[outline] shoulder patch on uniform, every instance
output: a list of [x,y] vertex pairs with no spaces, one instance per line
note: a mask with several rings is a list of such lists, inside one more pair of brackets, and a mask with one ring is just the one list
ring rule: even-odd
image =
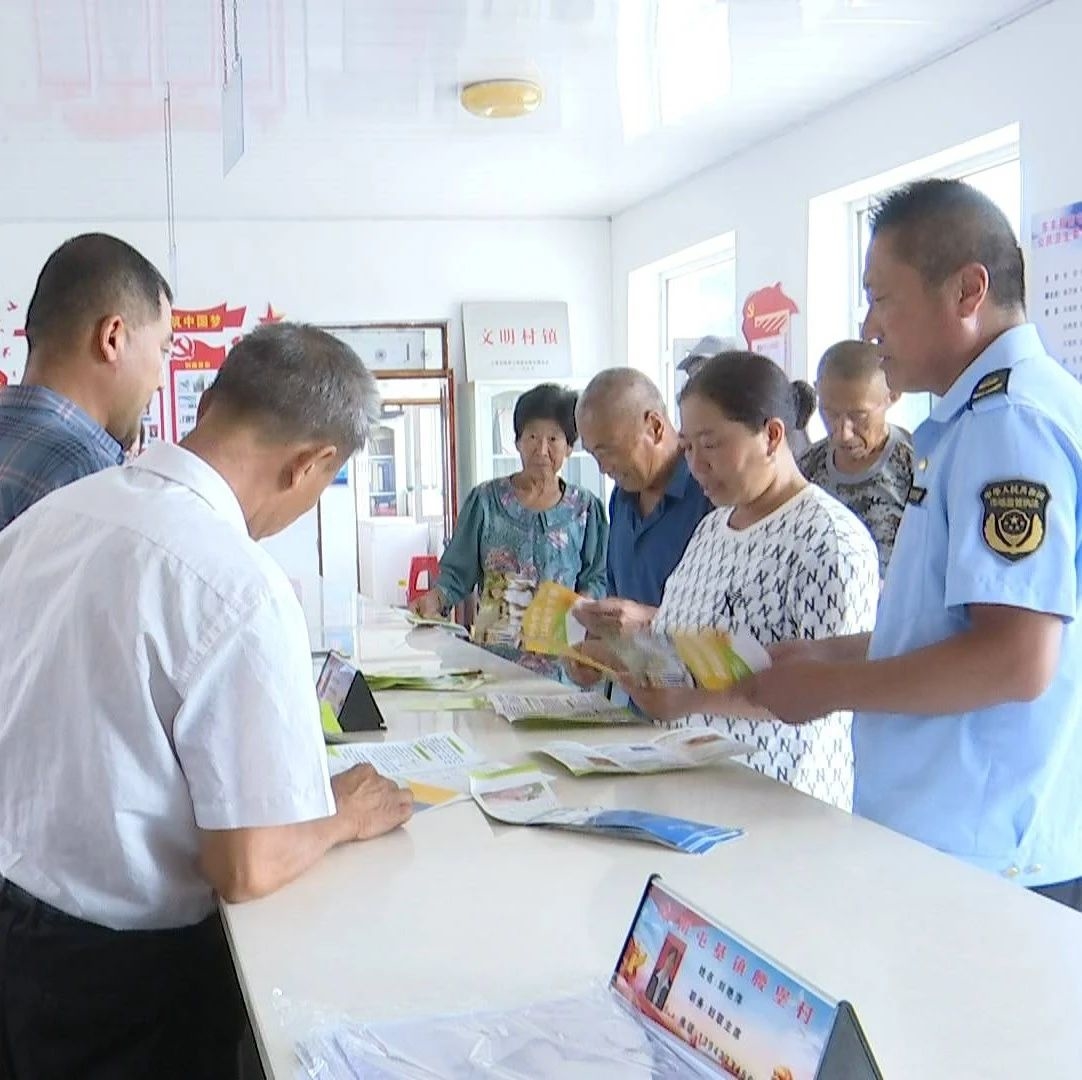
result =
[[1009,380],[1011,373],[1011,368],[1004,368],[989,373],[981,378],[975,386],[968,402],[969,407],[987,398],[1007,393]]
[[1045,520],[1046,508],[1051,496],[1045,485],[1024,479],[1011,479],[988,484],[980,491],[983,506],[982,527],[983,538],[989,549],[1011,562],[1015,562],[1037,551],[1043,543],[1046,529]]

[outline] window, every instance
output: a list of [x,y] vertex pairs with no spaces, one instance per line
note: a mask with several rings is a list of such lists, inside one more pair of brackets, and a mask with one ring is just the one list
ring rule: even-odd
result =
[[[1017,144],[975,159],[971,158],[951,168],[938,169],[931,175],[962,179],[985,194],[1003,211],[1018,237],[1021,233],[1021,169],[1018,148]],[[872,208],[880,197],[897,185],[892,185],[883,191],[850,203],[853,242],[852,247],[855,264],[852,275],[850,332],[855,339],[860,337],[862,324],[867,313],[867,303],[863,285],[863,274],[870,238],[870,217]],[[929,415],[934,399],[931,394],[911,394],[904,397],[892,410],[891,419],[897,424],[911,431]]]
[[686,355],[686,351],[706,335],[734,336],[737,328],[736,261],[735,232],[729,231],[631,270],[628,275],[627,356],[629,365],[648,375],[661,389],[671,412],[675,413],[675,364]]
[[706,336],[730,337],[736,333],[736,278],[735,255],[731,250],[719,257],[675,269],[662,275],[662,342],[665,376],[662,385],[668,404],[673,408],[680,383],[676,366],[693,346]]

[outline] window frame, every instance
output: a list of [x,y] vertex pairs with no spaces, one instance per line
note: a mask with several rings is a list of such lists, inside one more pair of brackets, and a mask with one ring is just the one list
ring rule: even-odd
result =
[[[850,201],[847,206],[850,279],[848,324],[851,337],[860,340],[868,307],[863,283],[865,243],[868,218],[874,205],[899,184],[895,184]],[[913,175],[908,182],[931,178],[966,180],[988,170],[1014,163],[1019,171],[1019,187],[1021,191],[1021,167],[1020,144],[1016,141],[979,154],[966,156],[937,169]],[[903,396],[891,410],[891,421],[910,431],[929,416],[937,398],[932,393],[910,393]],[[1021,222],[1022,209],[1021,204],[1018,208],[1018,217]]]
[[732,320],[735,331],[739,331],[739,312],[740,306],[736,281],[737,269],[737,257],[735,235],[729,232],[732,239],[706,254],[667,266],[658,272],[659,338],[658,344],[659,370],[663,392],[668,408],[675,413],[676,402],[674,389],[676,377],[676,363],[671,342],[683,338],[670,338],[669,317],[669,290],[671,282],[675,279],[727,264],[731,265],[733,281],[732,304]]
[[[863,282],[864,234],[868,217],[877,202],[899,186],[895,184],[850,201],[846,207],[849,226],[849,263],[850,269],[849,328],[854,338],[859,340],[867,306]],[[1016,142],[976,155],[971,155],[931,172],[916,174],[901,183],[933,178],[968,180],[973,176],[997,167],[1013,163],[1021,170],[1020,144]]]

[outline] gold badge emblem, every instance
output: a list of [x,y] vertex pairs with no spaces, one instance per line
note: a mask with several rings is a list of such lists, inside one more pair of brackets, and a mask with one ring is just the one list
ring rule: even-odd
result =
[[983,537],[990,550],[1012,562],[1022,559],[1039,549],[1045,536],[1045,511],[1051,495],[1045,485],[1022,479],[995,482],[985,486],[981,493],[983,508]]
[[1007,368],[994,371],[981,378],[975,386],[967,405],[971,408],[980,401],[998,395],[1007,393],[1011,370]]

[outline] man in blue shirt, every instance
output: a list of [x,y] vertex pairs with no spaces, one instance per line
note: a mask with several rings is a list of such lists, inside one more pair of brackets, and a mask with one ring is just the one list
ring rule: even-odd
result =
[[941,398],[915,434],[916,471],[884,587],[877,625],[873,635],[779,646],[775,667],[744,684],[750,698],[783,719],[797,722],[841,708],[854,708],[855,812],[1082,910],[1082,556],[1082,389],[1045,351],[1034,327],[1025,321],[1023,256],[1006,218],[986,197],[961,182],[934,180],[913,184],[887,197],[876,210],[864,281],[870,306],[863,334],[879,344],[889,385],[896,391],[931,391]]
[[172,349],[171,292],[163,277],[139,252],[121,240],[104,234],[84,234],[65,241],[45,262],[27,310],[26,331],[29,353],[22,385],[0,388],[0,530],[47,493],[82,477],[123,461],[123,454],[139,434],[141,418],[152,395],[161,387],[163,365]]
[[631,368],[615,368],[601,372],[591,380],[578,401],[576,417],[583,446],[595,457],[602,471],[617,482],[609,506],[610,529],[607,559],[609,599],[581,605],[581,613],[594,633],[631,630],[648,624],[660,603],[666,580],[679,562],[699,522],[714,508],[689,470],[679,440],[658,388],[643,373]]

